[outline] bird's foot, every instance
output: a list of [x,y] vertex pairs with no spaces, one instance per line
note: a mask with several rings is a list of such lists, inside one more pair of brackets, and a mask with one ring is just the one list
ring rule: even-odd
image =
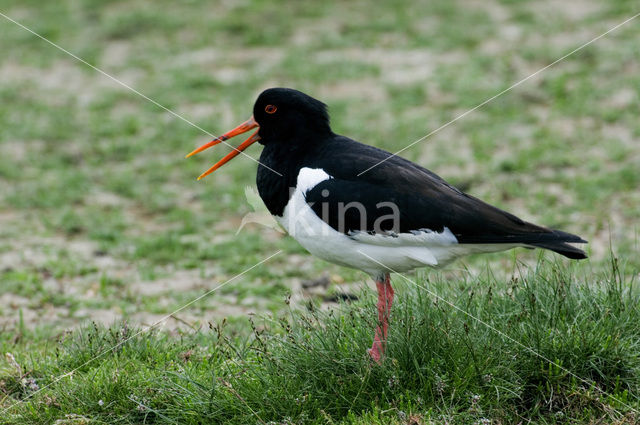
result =
[[370,356],[374,361],[377,364],[381,366],[384,353],[384,348],[382,344],[382,343],[377,336],[376,337],[373,344],[371,348],[367,350],[367,351]]
[[371,348],[367,350],[368,353],[372,359],[377,365],[381,365],[382,363],[382,356],[377,349],[373,348]]

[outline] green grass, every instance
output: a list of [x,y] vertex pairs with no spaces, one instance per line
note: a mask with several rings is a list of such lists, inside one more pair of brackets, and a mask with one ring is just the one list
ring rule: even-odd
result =
[[[639,351],[640,293],[634,280],[621,274],[616,264],[609,273],[596,276],[600,285],[595,288],[590,281],[594,276],[587,267],[566,268],[564,264],[541,261],[532,269],[525,269],[504,288],[504,283],[486,274],[459,281],[455,286],[441,276],[419,279],[427,288],[467,312],[469,316],[400,278],[394,281],[400,295],[393,311],[388,353],[382,366],[373,364],[366,353],[376,321],[371,293],[363,293],[364,301],[323,312],[312,306],[306,311],[286,309],[277,315],[253,317],[249,334],[221,321],[205,329],[173,335],[154,331],[138,334],[139,330],[118,324],[110,328],[91,325],[16,356],[14,367],[5,367],[1,376],[2,390],[14,403],[23,399],[6,417],[6,423],[49,423],[70,414],[94,423],[318,423],[352,424],[405,422],[412,415],[420,423],[446,421],[450,423],[516,423],[523,417],[539,423],[635,423],[632,406],[638,407],[640,360]],[[73,378],[54,379],[73,369]]]
[[[118,350],[10,411],[11,423],[216,422],[259,423],[238,395],[267,423],[391,423],[454,423],[512,423],[531,418],[534,423],[614,422],[630,409],[571,378],[431,298],[396,276],[400,303],[395,307],[391,354],[384,368],[370,368],[363,353],[370,342],[373,299],[363,274],[311,258],[295,241],[267,228],[249,224],[236,236],[243,215],[253,210],[245,198],[245,186],[255,186],[255,162],[240,157],[200,183],[194,179],[229,149],[221,146],[185,161],[183,155],[211,138],[8,21],[0,17],[0,351],[13,353],[23,370],[19,374],[8,359],[0,359],[0,407],[29,395],[30,378],[41,387],[120,337],[124,320],[131,331],[152,323],[278,251],[284,252],[165,321],[158,332],[136,338]],[[218,135],[246,119],[259,92],[269,86],[297,87],[329,104],[334,131],[395,152],[638,12],[636,1],[539,3],[508,0],[491,1],[309,2],[205,2],[66,0],[55,2],[2,0],[0,10],[210,132]],[[461,306],[637,409],[637,380],[634,290],[630,285],[640,269],[638,218],[640,214],[639,25],[634,20],[402,153],[472,194],[531,221],[576,233],[588,240],[589,260],[570,270],[568,261],[537,267],[538,252],[524,251],[465,259],[439,274],[419,274],[416,281]],[[303,313],[308,302],[326,310],[325,294],[359,294],[360,302],[342,306],[328,319],[321,313]],[[256,312],[270,355],[260,353],[246,316]],[[328,276],[328,290],[300,290],[300,281]],[[624,290],[616,300],[614,282],[622,282],[611,270],[611,250],[619,259]],[[511,290],[515,257],[529,285]],[[292,335],[311,344],[306,351],[288,342],[283,316],[290,322]],[[229,325],[221,340],[207,326],[225,319]],[[524,298],[533,296],[551,310],[534,310]],[[411,316],[439,325],[411,325]],[[195,353],[187,363],[179,355],[192,349]],[[432,391],[435,381],[445,385],[440,395]],[[554,288],[567,294],[561,303],[552,292]],[[489,384],[477,379],[488,373],[496,378]],[[257,144],[247,152],[257,158]],[[315,315],[328,324],[318,327]]]

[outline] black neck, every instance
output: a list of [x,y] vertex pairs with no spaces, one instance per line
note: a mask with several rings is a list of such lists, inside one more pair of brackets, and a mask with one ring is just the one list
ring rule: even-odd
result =
[[[295,186],[298,173],[301,167],[303,153],[297,150],[286,149],[286,146],[281,144],[266,144],[260,157],[260,164],[258,167],[256,181],[259,194],[272,215],[282,216],[285,207],[289,199],[290,192]],[[275,173],[279,172],[282,176]]]

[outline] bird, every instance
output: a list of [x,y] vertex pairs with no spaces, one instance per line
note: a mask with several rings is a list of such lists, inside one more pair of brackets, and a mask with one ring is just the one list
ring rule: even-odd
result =
[[256,182],[259,195],[270,213],[287,232],[312,254],[329,262],[363,271],[374,279],[377,291],[377,323],[369,356],[380,365],[384,358],[394,292],[390,280],[390,273],[401,273],[423,267],[438,268],[468,254],[497,252],[519,247],[550,250],[571,259],[587,259],[585,252],[569,244],[588,242],[577,235],[527,222],[458,189],[436,174],[417,164],[386,151],[335,133],[331,129],[327,105],[297,89],[275,87],[264,90],[255,101],[252,116],[240,125],[189,153],[187,158],[237,135],[256,129],[250,137],[199,176],[198,181],[216,170],[256,142],[263,145],[257,168]]

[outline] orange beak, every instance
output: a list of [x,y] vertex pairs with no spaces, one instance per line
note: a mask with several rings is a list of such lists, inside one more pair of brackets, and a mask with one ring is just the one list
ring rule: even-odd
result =
[[[205,144],[185,156],[187,158],[196,154],[212,146],[219,144],[233,137],[248,131],[259,126],[252,116],[252,117],[232,130]],[[212,173],[226,163],[246,149],[246,148],[260,139],[257,130],[246,140],[206,171],[199,176],[198,180],[203,178]]]

